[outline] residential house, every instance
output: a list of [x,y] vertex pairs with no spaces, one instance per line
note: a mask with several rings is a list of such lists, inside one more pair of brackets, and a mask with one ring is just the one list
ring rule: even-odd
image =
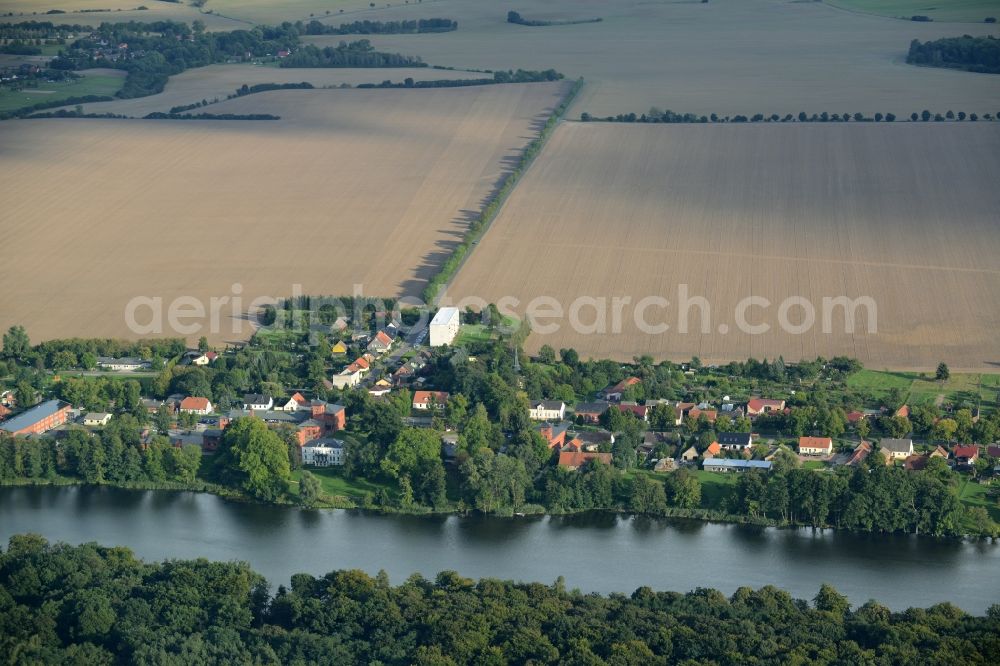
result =
[[196,350],[188,351],[182,356],[181,364],[184,365],[207,366],[219,357],[214,351],[203,352]]
[[887,461],[904,460],[914,453],[913,443],[911,439],[905,439],[888,438],[880,440],[880,450]]
[[610,465],[613,460],[613,455],[609,453],[586,452],[574,451],[562,451],[559,455],[558,465],[561,467],[572,471],[577,470],[586,464],[591,461],[597,461],[601,463]]
[[628,389],[641,383],[641,379],[634,377],[629,377],[604,390],[602,396],[606,400],[616,402],[621,401],[624,394]]
[[440,391],[430,391],[423,390],[414,392],[413,397],[412,408],[416,410],[421,410],[436,409],[440,410],[445,408],[449,398],[449,393]]
[[343,441],[331,438],[318,438],[307,442],[301,447],[302,464],[317,467],[338,466],[343,465],[346,457],[346,450]]
[[334,387],[341,389],[357,386],[370,369],[370,363],[363,355],[347,366],[338,374],[332,377],[331,382]]
[[382,397],[392,391],[392,383],[388,380],[384,378],[380,378],[368,389],[368,393],[373,397]]
[[331,348],[331,355],[337,356],[344,355],[348,352],[348,348],[346,344],[342,341],[337,341]]
[[918,471],[923,470],[927,466],[929,459],[928,455],[913,454],[905,459],[903,465],[904,469],[911,471]]
[[203,397],[194,397],[190,396],[185,398],[180,402],[179,411],[186,413],[192,413],[198,415],[209,415],[213,410],[212,405],[208,399]]
[[370,353],[382,355],[388,352],[393,344],[393,338],[383,330],[379,330],[375,335],[366,348]]
[[845,415],[849,424],[855,425],[859,422],[867,418],[867,414],[865,412],[854,410]]
[[696,407],[695,403],[685,402],[679,402],[674,406],[675,416],[675,420],[674,425],[678,427],[682,426],[684,422],[684,419],[688,414],[691,409]]
[[115,371],[134,371],[151,368],[151,363],[142,359],[130,357],[117,359],[110,357],[99,357],[97,361],[97,367],[101,369]]
[[111,421],[112,417],[111,413],[95,412],[89,412],[84,415],[83,422],[85,426],[96,427],[102,427],[107,425]]
[[429,345],[432,347],[438,347],[452,344],[456,337],[460,329],[461,321],[460,313],[457,307],[442,307],[434,316],[429,325]]
[[4,390],[0,395],[0,405],[13,409],[16,405],[16,393],[12,390]]
[[603,445],[613,444],[615,440],[614,434],[607,431],[584,431],[574,433],[572,437],[563,448],[568,450],[583,451],[595,451]]
[[971,467],[975,465],[980,453],[978,445],[956,445],[952,451],[956,465],[960,467]]
[[142,398],[141,403],[146,410],[148,414],[156,414],[162,405],[167,405],[169,413],[173,414],[176,408],[176,404],[168,401],[162,401],[154,399],[150,399]]
[[986,455],[991,458],[1000,458],[1000,444],[991,444],[987,446]]
[[800,454],[810,456],[828,456],[833,454],[833,443],[831,438],[827,437],[799,437],[798,449]]
[[273,408],[276,410],[288,412],[293,412],[301,410],[309,409],[309,402],[301,393],[297,392],[286,399],[280,399],[275,403]]
[[714,423],[717,419],[718,414],[717,410],[711,409],[705,409],[698,407],[693,407],[687,411],[688,418],[697,421],[703,416],[710,423]]
[[346,428],[346,410],[344,406],[323,401],[313,401],[310,405],[309,410],[310,418],[321,422],[328,431],[339,431]]
[[774,411],[775,412],[780,412],[784,410],[786,404],[784,400],[753,398],[747,402],[746,414],[751,418]]
[[529,415],[532,420],[553,421],[561,421],[565,418],[566,406],[564,402],[560,401],[543,401],[532,402],[529,406]]
[[949,452],[941,446],[939,445],[929,454],[929,458],[941,458],[945,460],[949,459]]
[[753,435],[749,433],[719,433],[716,440],[720,445],[722,449],[733,451],[743,451],[753,446]]
[[723,447],[717,441],[713,441],[702,453],[702,457],[706,459],[713,458],[719,456]]
[[699,453],[695,446],[691,446],[682,452],[681,457],[682,461],[688,462],[692,462],[696,461],[699,457]]
[[849,466],[855,467],[861,464],[861,462],[865,460],[872,451],[872,445],[866,441],[861,441],[857,447],[854,450],[850,458],[846,464]]
[[904,405],[895,411],[893,415],[894,417],[909,418],[911,413],[909,406]]
[[251,411],[270,411],[274,406],[274,401],[272,397],[260,394],[247,394],[243,396],[243,409]]
[[53,399],[35,406],[17,415],[0,422],[0,432],[15,436],[22,435],[41,434],[64,424],[68,421],[71,407],[68,403]]
[[648,422],[649,407],[642,405],[632,402],[622,402],[615,405],[618,410],[623,413],[630,413],[643,422]]
[[705,471],[724,473],[757,470],[766,472],[770,471],[772,465],[771,461],[732,459],[712,458],[704,461],[702,466]]
[[535,430],[544,438],[551,449],[562,449],[566,443],[566,436],[569,425],[568,423],[561,423],[555,424],[547,422],[536,426]]
[[583,422],[595,424],[599,423],[601,416],[606,412],[609,407],[609,403],[602,401],[597,402],[583,403],[577,404],[573,412],[576,419]]

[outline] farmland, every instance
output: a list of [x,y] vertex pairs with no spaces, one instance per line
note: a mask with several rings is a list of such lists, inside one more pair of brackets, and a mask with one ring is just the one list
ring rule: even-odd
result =
[[[906,66],[905,57],[911,39],[927,40],[967,33],[973,35],[1000,34],[998,25],[929,23],[892,20],[843,10],[816,2],[789,2],[782,0],[713,0],[709,3],[578,0],[526,0],[515,7],[499,6],[490,0],[443,0],[360,13],[353,18],[396,20],[434,15],[458,20],[458,31],[431,35],[375,35],[370,40],[380,50],[418,55],[431,64],[483,68],[554,68],[570,77],[584,76],[588,83],[570,110],[570,118],[585,112],[598,116],[647,111],[651,106],[708,115],[834,112],[892,112],[901,117],[920,110],[996,113],[999,105],[996,84],[983,75]],[[506,23],[506,11],[513,8],[530,19],[562,21],[601,17],[602,22],[534,28]],[[320,44],[336,44],[338,36],[313,38]],[[334,15],[323,21],[334,24],[341,19]]]
[[[606,298],[605,333],[574,332],[564,317],[557,332],[544,335],[537,324],[528,346],[574,347],[584,356],[626,359],[645,354],[679,361],[698,355],[705,363],[783,355],[786,360],[839,355],[853,356],[872,368],[931,370],[943,359],[955,369],[993,369],[1000,360],[1000,344],[993,333],[1000,322],[1000,235],[994,222],[1000,194],[990,183],[999,167],[1000,130],[993,124],[977,124],[638,126],[564,122],[516,190],[449,290],[453,301],[472,296],[495,302],[506,296],[519,299],[519,312],[536,296],[553,296],[566,311],[576,297]],[[784,330],[776,313],[784,299],[801,296],[820,314],[823,297],[871,298],[876,307],[877,332],[870,332],[864,308],[848,333],[842,310],[833,311],[825,334],[820,320],[802,334]],[[624,310],[620,334],[614,332],[611,297],[659,297],[670,300],[670,308],[647,310],[646,321],[671,325],[668,331],[647,335],[634,322],[634,308]],[[751,334],[734,326],[738,303],[749,295],[768,299],[770,308],[753,308],[748,323],[769,325],[767,334]],[[708,316],[697,305],[683,310],[690,315],[688,333],[681,332],[681,286],[690,298],[701,296],[708,300]],[[593,307],[580,310],[579,322],[586,327],[596,321]],[[789,309],[787,322],[802,324],[802,308]]]
[[917,15],[927,16],[935,21],[981,22],[987,17],[998,17],[1000,13],[1000,3],[996,0],[949,0],[945,2],[929,2],[925,0],[825,0],[828,4],[850,10],[895,18],[908,18]]
[[99,69],[82,71],[83,78],[77,80],[65,82],[42,83],[36,88],[28,88],[21,90],[0,89],[0,112],[11,111],[43,102],[52,102],[64,99],[88,95],[113,95],[121,88],[125,73],[118,70]]
[[[167,2],[159,0],[47,0],[0,0],[0,21],[15,22],[34,20],[46,20],[60,23],[86,25],[97,25],[103,22],[152,21],[163,20],[186,21],[202,20],[208,29],[228,29],[247,28],[247,23],[200,12],[188,2]],[[63,12],[59,14],[47,14],[51,9]]]
[[[439,90],[300,90],[263,93],[218,104],[219,112],[246,113],[248,109],[282,116],[282,120],[261,122],[101,120],[24,120],[0,130],[0,167],[5,175],[0,194],[6,202],[0,216],[5,235],[5,270],[18,276],[20,287],[0,294],[0,328],[23,323],[35,339],[63,336],[129,336],[122,313],[134,296],[162,297],[166,304],[179,295],[189,296],[208,306],[208,298],[232,296],[232,284],[240,283],[245,304],[256,296],[284,297],[299,283],[306,294],[345,294],[361,283],[366,294],[391,295],[418,294],[503,173],[506,162],[531,138],[532,130],[560,100],[568,83],[492,86]],[[214,342],[245,338],[250,329],[237,317],[224,316]]]

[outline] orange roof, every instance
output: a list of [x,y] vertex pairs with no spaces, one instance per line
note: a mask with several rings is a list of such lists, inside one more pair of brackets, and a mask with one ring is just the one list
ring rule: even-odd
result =
[[832,449],[832,439],[828,437],[799,437],[799,448],[807,448]]
[[894,416],[899,417],[903,417],[908,418],[910,415],[910,408],[906,405],[904,405],[895,412]]
[[296,392],[289,398],[298,404],[303,405],[307,404],[308,402],[300,393]]
[[5,405],[0,404],[0,419],[4,418],[12,413],[11,410],[4,406]]
[[383,345],[388,346],[392,345],[392,338],[383,331],[379,331],[375,336],[373,342],[377,342]]
[[189,410],[202,411],[206,410],[210,407],[210,403],[208,399],[203,397],[190,397],[190,396],[183,399],[180,404],[180,409],[185,410]]
[[449,393],[441,391],[415,391],[413,395],[413,404],[429,404],[432,402],[443,403],[448,401]]
[[597,460],[605,464],[611,464],[612,460],[612,453],[606,453],[586,452],[566,451],[560,451],[558,464],[561,466],[578,468],[591,460]]
[[721,451],[721,446],[718,442],[714,441],[706,448],[703,454],[706,458],[707,457],[718,455]]
[[701,410],[697,408],[693,408],[688,411],[688,417],[698,420],[697,419],[704,415],[709,422],[714,422],[717,418],[717,410]]

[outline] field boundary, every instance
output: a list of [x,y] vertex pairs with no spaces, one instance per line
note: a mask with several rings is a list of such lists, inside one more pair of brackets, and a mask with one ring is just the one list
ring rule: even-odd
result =
[[480,213],[470,224],[460,243],[449,258],[443,263],[438,273],[430,278],[422,294],[425,303],[437,306],[446,293],[448,288],[472,253],[472,249],[490,228],[510,194],[542,149],[584,84],[584,80],[581,76],[573,84],[560,103],[552,112],[537,137],[525,147],[517,163],[509,173],[505,176],[501,185],[486,203]]

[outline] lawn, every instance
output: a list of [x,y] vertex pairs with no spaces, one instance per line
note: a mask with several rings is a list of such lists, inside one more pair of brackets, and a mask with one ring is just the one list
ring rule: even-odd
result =
[[962,479],[959,491],[959,498],[962,503],[969,507],[980,506],[986,508],[992,519],[996,522],[1000,523],[1000,506],[996,500],[988,496],[989,486],[973,482],[967,477]]
[[[360,478],[350,479],[344,477],[340,469],[335,467],[328,467],[324,468],[306,468],[320,480],[324,495],[345,497],[359,501],[367,494],[373,495],[379,488],[383,488],[389,493],[390,497],[395,496],[397,489],[392,485],[375,482]],[[295,492],[298,493],[298,483],[303,470],[295,470],[292,476]]]
[[904,392],[908,391],[917,377],[916,373],[882,371],[862,369],[848,378],[846,382],[848,388],[860,391],[866,391],[881,396],[896,388]]
[[963,374],[953,374],[946,382],[939,382],[930,374],[883,371],[864,369],[848,377],[846,384],[849,389],[871,393],[876,397],[881,398],[894,388],[900,389],[908,405],[934,404],[940,396],[952,403],[967,403],[973,406],[979,397],[984,413],[995,409],[1000,401],[1000,375],[971,373]]
[[938,2],[927,2],[927,0],[827,0],[828,4],[850,10],[891,17],[903,17],[908,18],[914,15],[925,15],[936,21],[971,22],[981,22],[987,17],[1000,17],[1000,4],[995,0],[949,0]]
[[726,504],[733,493],[738,479],[738,475],[712,472],[700,470],[694,473],[701,483],[702,499],[702,508],[723,511],[728,510]]
[[39,83],[39,87],[20,91],[14,91],[7,89],[0,89],[0,112],[11,111],[41,103],[89,95],[113,95],[121,88],[124,78],[120,76],[108,75],[88,75],[83,78],[69,82]]
[[493,333],[487,326],[480,324],[463,324],[460,329],[459,333],[454,342],[455,346],[459,346],[477,343],[489,342],[493,337]]

